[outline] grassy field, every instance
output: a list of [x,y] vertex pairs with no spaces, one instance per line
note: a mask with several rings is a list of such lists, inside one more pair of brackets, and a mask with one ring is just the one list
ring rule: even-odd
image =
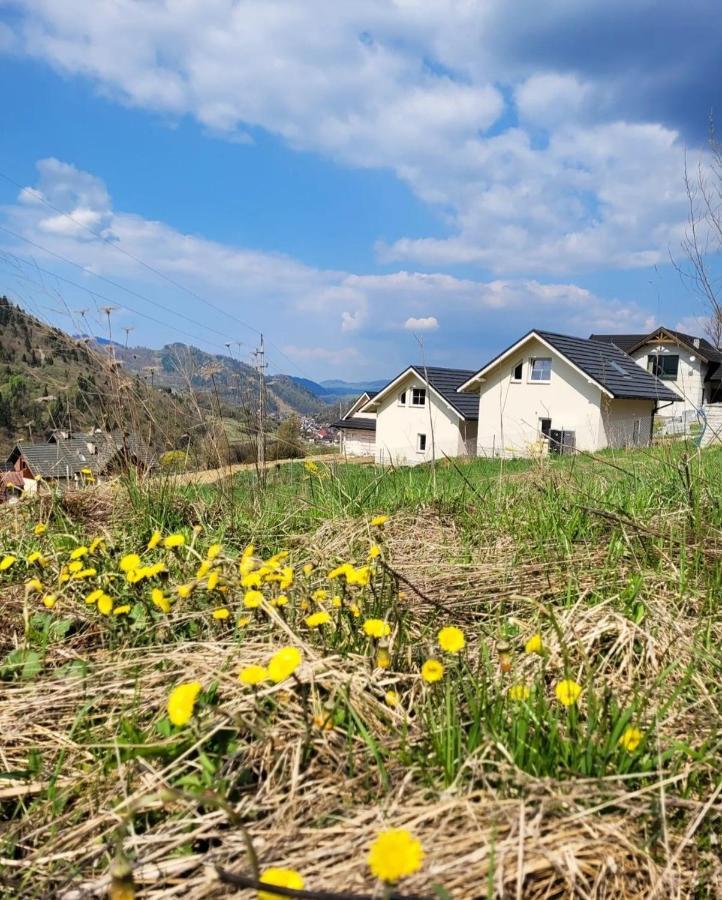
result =
[[616,898],[722,898],[722,609],[722,452],[665,448],[539,463],[484,461],[393,471],[336,463],[298,463],[271,470],[264,488],[249,471],[216,484],[122,483],[0,510],[0,729],[1,874],[4,896],[79,898],[243,897]]

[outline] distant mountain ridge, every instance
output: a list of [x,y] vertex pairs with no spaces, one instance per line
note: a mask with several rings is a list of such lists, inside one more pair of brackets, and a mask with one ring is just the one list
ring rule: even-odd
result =
[[334,379],[317,382],[308,379],[289,376],[298,384],[302,386],[316,397],[327,402],[334,402],[340,399],[355,397],[367,391],[372,392],[380,390],[388,383],[387,379],[372,380],[363,382],[349,382],[342,380]]

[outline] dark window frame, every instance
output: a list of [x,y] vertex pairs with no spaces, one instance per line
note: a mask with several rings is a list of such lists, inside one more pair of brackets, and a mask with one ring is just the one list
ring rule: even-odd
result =
[[[426,388],[421,388],[416,387],[412,388],[411,407],[424,407],[426,404]],[[417,395],[420,396],[420,402],[417,402]]]
[[524,361],[522,360],[515,365],[512,370],[512,374],[511,379],[512,383],[521,383],[523,380],[523,375]]
[[427,435],[424,433],[417,433],[417,452],[421,453],[426,452],[427,442]]
[[[679,366],[680,358],[679,354],[650,353],[647,358],[647,368],[650,373],[662,380],[676,381],[679,373]],[[674,363],[672,372],[671,365],[665,365]]]

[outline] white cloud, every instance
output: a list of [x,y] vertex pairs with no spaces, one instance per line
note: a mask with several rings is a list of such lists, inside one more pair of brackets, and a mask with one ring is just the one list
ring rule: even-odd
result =
[[437,318],[433,316],[423,317],[418,318],[414,317],[410,317],[405,321],[404,326],[405,329],[413,332],[420,331],[433,331],[439,329],[439,324]]
[[[555,29],[575,12],[565,1],[513,17],[502,0],[439,0],[435,3],[389,3],[384,0],[314,0],[305,4],[287,0],[192,0],[143,4],[132,0],[89,4],[84,0],[15,0],[14,6],[27,12],[16,32],[19,46],[65,73],[84,74],[104,92],[126,103],[178,117],[192,114],[208,131],[247,141],[249,128],[262,128],[281,136],[290,146],[320,153],[349,166],[390,168],[424,201],[438,206],[452,232],[450,238],[403,238],[378,249],[384,260],[436,266],[476,263],[498,274],[569,273],[592,268],[637,268],[665,260],[669,244],[675,246],[685,218],[681,142],[674,128],[612,116],[611,92],[622,87],[523,62],[518,44],[530,39],[530,22]],[[520,124],[500,127],[506,107],[500,85],[514,98]]]

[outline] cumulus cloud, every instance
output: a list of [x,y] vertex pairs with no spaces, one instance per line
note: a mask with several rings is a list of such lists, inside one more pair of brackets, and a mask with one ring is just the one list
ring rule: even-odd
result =
[[422,331],[434,331],[439,328],[439,324],[437,318],[432,316],[418,318],[414,317],[410,317],[405,321],[404,326],[405,329],[413,332]]
[[[722,76],[718,18],[703,14],[704,0],[655,8],[655,41],[649,41],[649,4],[644,0],[592,0],[584,4],[553,0],[541,8],[530,0],[442,0],[432,4],[388,3],[383,0],[318,0],[303,5],[289,0],[186,0],[181,4],[116,0],[112,5],[73,0],[12,0],[19,15],[13,41],[25,52],[64,72],[83,75],[120,102],[174,116],[193,115],[208,131],[247,141],[249,129],[260,128],[277,134],[293,147],[313,151],[352,166],[389,168],[424,201],[437,207],[451,235],[447,238],[405,237],[378,248],[382,259],[430,266],[478,265],[497,274],[572,273],[601,267],[638,268],[664,260],[685,219],[682,128],[689,124],[692,106],[704,128],[713,90]],[[678,84],[687,86],[686,109],[679,99]]]
[[[438,364],[476,366],[532,324],[577,334],[608,330],[645,331],[647,315],[641,306],[603,297],[573,283],[532,279],[476,280],[438,272],[401,271],[373,274],[316,268],[281,254],[261,252],[184,233],[164,223],[115,209],[103,180],[58,160],[40,161],[38,183],[21,191],[15,204],[4,207],[0,215],[12,230],[34,242],[35,247],[3,236],[0,253],[9,254],[25,297],[37,266],[50,267],[82,286],[69,295],[66,281],[53,290],[55,305],[59,294],[68,308],[100,305],[109,297],[141,342],[157,345],[176,339],[175,329],[184,329],[184,338],[206,348],[225,353],[228,340],[243,340],[248,347],[258,336],[247,332],[246,323],[266,333],[273,369],[287,371],[292,360],[302,374],[321,377],[383,376],[410,363],[416,351],[410,331],[438,332],[429,351]],[[419,316],[419,310],[443,311],[444,329],[439,329],[437,316]],[[83,270],[59,265],[59,256],[75,261]],[[43,275],[36,286],[40,296],[48,289]],[[59,210],[68,210],[71,220],[47,206],[42,197]],[[114,240],[96,238],[97,225]],[[111,278],[112,285],[91,276],[91,272]],[[127,285],[129,293],[113,285]],[[152,264],[151,271],[138,260]]]

